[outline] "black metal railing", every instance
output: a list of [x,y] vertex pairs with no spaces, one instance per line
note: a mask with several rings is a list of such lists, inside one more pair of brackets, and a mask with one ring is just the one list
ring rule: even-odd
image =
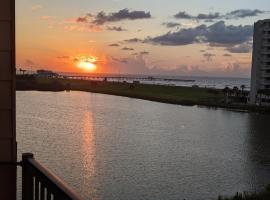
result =
[[35,160],[33,154],[27,153],[22,155],[22,162],[19,163],[22,167],[22,200],[82,200],[82,198],[75,192],[62,180],[53,173],[48,169]]

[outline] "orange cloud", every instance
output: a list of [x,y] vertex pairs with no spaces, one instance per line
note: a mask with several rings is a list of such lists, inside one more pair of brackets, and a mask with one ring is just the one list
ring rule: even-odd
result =
[[38,4],[34,5],[31,7],[32,12],[33,11],[36,11],[42,9],[43,8],[42,5]]

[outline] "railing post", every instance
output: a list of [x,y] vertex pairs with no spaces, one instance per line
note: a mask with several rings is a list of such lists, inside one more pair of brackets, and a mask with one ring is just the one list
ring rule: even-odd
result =
[[22,156],[22,200],[33,200],[33,192],[34,194],[33,187],[34,187],[33,182],[33,176],[31,172],[30,166],[28,162],[29,159],[33,159],[34,157],[35,156],[31,153],[24,153]]

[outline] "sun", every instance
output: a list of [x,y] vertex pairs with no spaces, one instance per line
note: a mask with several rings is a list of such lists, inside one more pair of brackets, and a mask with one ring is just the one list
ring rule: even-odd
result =
[[80,61],[79,61],[77,65],[80,69],[82,69],[86,71],[92,71],[96,70],[96,65],[90,62]]
[[93,56],[81,56],[77,58],[76,57],[77,63],[77,67],[85,71],[91,72],[96,70],[97,66],[96,67],[97,59],[97,58]]

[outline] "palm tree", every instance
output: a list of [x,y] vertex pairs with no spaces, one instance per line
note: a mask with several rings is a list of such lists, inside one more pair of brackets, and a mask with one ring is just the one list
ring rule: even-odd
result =
[[223,91],[224,95],[224,102],[227,103],[228,103],[228,95],[230,92],[230,88],[226,86],[222,91]]
[[234,86],[233,88],[233,92],[235,96],[239,96],[238,95],[239,90],[237,86]]
[[240,86],[242,91],[242,96],[244,92],[244,89],[247,87],[244,85],[242,85]]

